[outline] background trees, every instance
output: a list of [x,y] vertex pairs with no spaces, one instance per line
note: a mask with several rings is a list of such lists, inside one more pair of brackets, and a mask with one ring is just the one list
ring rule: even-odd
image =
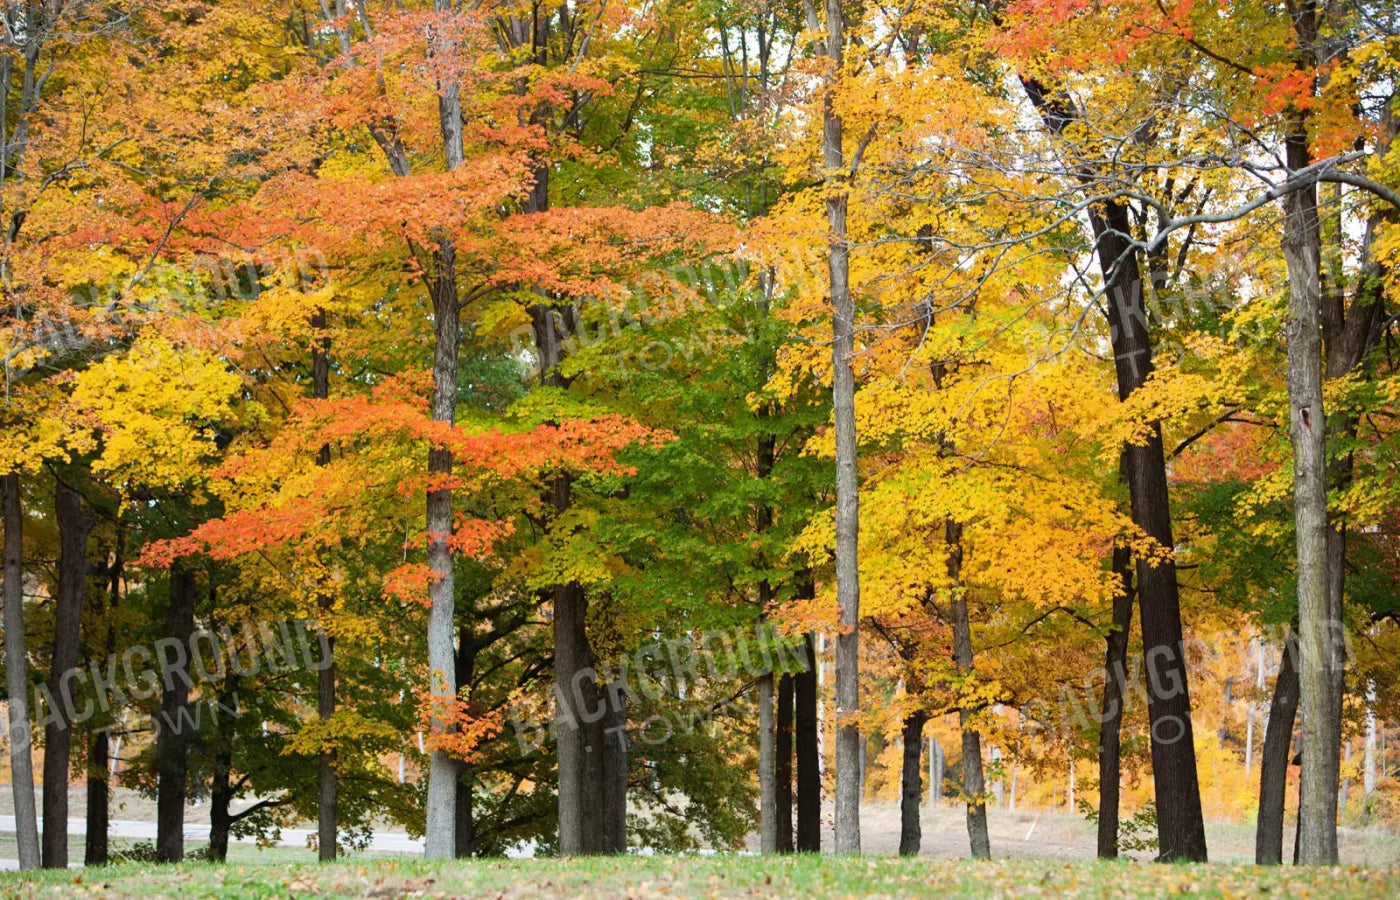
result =
[[[1392,721],[1394,390],[1388,298],[1395,254],[1394,13],[1383,6],[1084,4],[637,4],[192,2],[7,4],[0,53],[4,405],[7,685],[21,863],[40,862],[24,734],[42,732],[45,819],[60,822],[73,774],[89,776],[90,861],[104,859],[109,776],[160,798],[163,859],[180,858],[183,796],[210,795],[216,858],[231,837],[317,816],[323,859],[361,843],[375,818],[425,832],[431,856],[495,853],[521,842],[559,854],[739,844],[761,809],[763,849],[817,849],[819,795],[834,788],[837,851],[858,851],[860,795],[902,785],[906,853],[917,849],[924,739],[935,735],[954,763],[932,792],[966,805],[972,854],[986,856],[988,807],[1092,795],[1100,856],[1119,852],[1120,823],[1153,799],[1162,857],[1203,859],[1205,815],[1242,815],[1259,800],[1259,861],[1280,860],[1295,709],[1303,707],[1301,861],[1335,861],[1337,817],[1387,815],[1386,723]],[[309,623],[329,655],[288,665],[200,668],[192,648],[205,633],[258,657],[285,622]],[[74,677],[162,640],[153,693],[142,671]],[[743,636],[760,665],[720,664],[707,646],[716,629]],[[66,863],[62,828],[45,837],[43,863]],[[793,662],[833,663],[834,682]],[[1355,741],[1364,773],[1342,760]]]

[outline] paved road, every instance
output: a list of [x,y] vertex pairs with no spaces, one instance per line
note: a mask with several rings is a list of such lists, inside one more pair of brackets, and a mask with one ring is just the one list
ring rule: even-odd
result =
[[[374,832],[368,850],[373,851],[408,853],[422,853],[424,842],[402,833],[386,832]],[[155,840],[156,835],[156,824],[152,822],[114,820],[109,823],[109,837]],[[283,828],[280,835],[279,846],[305,848],[309,837],[317,833],[310,829]],[[184,828],[185,840],[208,841],[210,826],[206,824],[187,824]],[[70,835],[81,835],[86,833],[86,820],[81,818],[68,818],[68,830]],[[14,815],[0,815],[0,833],[14,834],[16,830]],[[18,867],[15,860],[0,860],[0,870]],[[43,823],[41,818],[38,823],[41,830]]]

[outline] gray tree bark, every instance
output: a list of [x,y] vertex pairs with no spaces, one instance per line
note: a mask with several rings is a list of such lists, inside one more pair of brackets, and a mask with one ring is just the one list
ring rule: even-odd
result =
[[[1290,192],[1284,199],[1285,219],[1283,250],[1288,272],[1290,299],[1287,338],[1290,437],[1293,449],[1302,732],[1302,775],[1298,857],[1303,864],[1335,864],[1337,860],[1336,823],[1339,763],[1340,708],[1337,687],[1342,676],[1340,610],[1332,609],[1328,573],[1327,467],[1325,449],[1326,430],[1322,385],[1322,356],[1320,229],[1315,186]],[[1287,139],[1288,164],[1296,170],[1310,163],[1305,120],[1295,115],[1296,125]]]
[[[837,853],[860,853],[860,730],[854,719],[859,713],[859,646],[858,497],[857,442],[854,402],[854,304],[849,285],[849,248],[846,242],[847,195],[841,118],[835,113],[830,88],[823,104],[824,147],[827,187],[826,211],[830,243],[828,265],[833,334],[833,413],[836,438],[836,574],[839,614],[835,651],[836,715],[835,843]],[[843,20],[840,0],[825,0],[827,43],[824,51],[832,67],[832,87],[838,78],[844,55]]]
[[[428,661],[433,696],[456,702],[454,628],[455,578],[453,555],[448,543],[452,530],[452,493],[448,487],[429,491],[426,502],[427,561],[435,577],[429,588],[430,606],[427,631]],[[455,423],[460,325],[455,265],[455,247],[449,237],[441,236],[437,243],[431,291],[434,315],[434,345],[432,417],[435,422]],[[425,854],[428,859],[452,859],[455,853],[458,764],[445,752],[437,748],[430,753],[426,807]],[[457,169],[463,162],[462,125],[459,85],[454,81],[439,83],[439,118],[448,172]],[[450,451],[441,447],[429,449],[428,468],[432,475],[449,476],[454,462]],[[457,50],[450,40],[442,40],[433,52],[450,58]],[[448,14],[453,8],[452,0],[434,0],[434,11]],[[446,728],[447,723],[434,721],[434,729]]]
[[1366,724],[1363,763],[1363,796],[1368,799],[1375,792],[1377,785],[1377,719],[1375,711],[1376,693],[1374,682],[1368,682],[1366,693],[1366,707],[1365,720]]
[[760,851],[766,854],[778,852],[778,845],[775,772],[776,762],[774,709],[774,676],[770,670],[758,678],[759,738],[758,776],[760,791]]
[[4,503],[4,611],[8,706],[9,750],[19,863],[21,869],[33,869],[40,865],[40,851],[36,817],[32,755],[32,730],[29,713],[30,684],[29,680],[23,606],[23,515],[18,473],[3,475]]

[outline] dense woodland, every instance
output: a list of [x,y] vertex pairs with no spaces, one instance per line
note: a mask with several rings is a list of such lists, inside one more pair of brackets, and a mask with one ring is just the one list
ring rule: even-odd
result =
[[[1393,293],[1400,284],[1400,12],[1382,0],[914,0],[900,4],[802,0],[478,0],[8,0],[0,5],[0,326],[7,746],[22,866],[67,864],[66,821],[71,793],[86,791],[88,863],[107,861],[110,792],[119,784],[157,799],[159,860],[182,859],[186,802],[210,803],[212,859],[234,838],[315,820],[321,859],[364,846],[370,830],[399,824],[424,837],[428,857],[738,847],[754,832],[763,851],[859,851],[861,800],[901,802],[901,853],[918,853],[920,803],[965,805],[971,855],[988,857],[987,807],[1058,809],[1097,820],[1099,856],[1145,848],[1164,859],[1206,859],[1205,820],[1257,821],[1259,862],[1281,862],[1287,829],[1302,863],[1337,862],[1337,823],[1399,825],[1400,377]],[[835,845],[821,845],[824,799]]]

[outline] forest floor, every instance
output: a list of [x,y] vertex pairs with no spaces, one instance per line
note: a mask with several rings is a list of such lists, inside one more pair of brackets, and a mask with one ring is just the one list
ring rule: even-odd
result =
[[1212,865],[1166,865],[1126,860],[1115,863],[1051,860],[1003,859],[985,863],[948,859],[872,857],[768,857],[717,855],[574,859],[486,860],[434,863],[417,860],[352,861],[325,865],[215,865],[192,863],[162,867],[133,864],[81,871],[0,874],[0,897],[139,897],[143,898],[348,897],[708,897],[943,896],[968,897],[1130,897],[1193,894],[1208,897],[1276,896],[1374,899],[1400,895],[1400,869],[1372,867],[1307,868]]

